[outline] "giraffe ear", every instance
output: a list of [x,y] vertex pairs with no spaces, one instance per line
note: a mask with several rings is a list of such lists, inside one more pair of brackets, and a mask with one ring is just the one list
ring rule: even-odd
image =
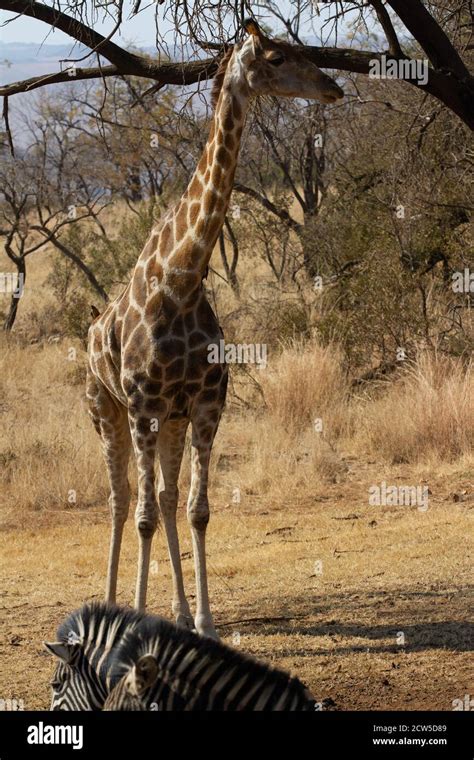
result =
[[244,42],[241,47],[238,54],[241,61],[244,65],[248,65],[257,58],[258,54],[262,52],[262,46],[258,37],[254,35],[249,35]]
[[258,38],[259,40],[263,39],[263,34],[260,28],[257,23],[254,19],[249,18],[245,20],[243,26],[246,32],[251,35]]

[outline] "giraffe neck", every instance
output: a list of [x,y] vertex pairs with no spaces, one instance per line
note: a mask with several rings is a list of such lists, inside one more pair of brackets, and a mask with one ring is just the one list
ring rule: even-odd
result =
[[[194,281],[200,284],[224,221],[232,191],[235,171],[240,148],[241,137],[249,101],[249,92],[238,57],[234,51],[227,67],[206,146],[191,180],[184,194],[161,231],[156,252],[164,270],[164,284],[175,290],[177,273],[188,274],[187,291]],[[178,289],[183,290],[184,281]]]

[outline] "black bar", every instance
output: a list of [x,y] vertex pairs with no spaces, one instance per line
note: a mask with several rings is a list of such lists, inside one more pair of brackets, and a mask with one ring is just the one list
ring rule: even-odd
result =
[[[425,758],[450,758],[470,760],[474,757],[472,711],[453,712],[328,712],[302,713],[140,713],[0,712],[0,760],[16,760],[25,756],[32,757],[112,758],[115,752],[119,758],[130,751],[132,760],[137,760],[136,752],[146,752],[147,757],[164,759],[170,751],[181,757],[186,750],[194,755],[206,752],[224,757],[240,755],[243,760],[261,750],[264,759],[275,749],[280,755],[284,745],[291,760],[303,758],[318,760],[329,757]],[[68,739],[77,745],[60,743],[46,743],[51,737],[59,741]],[[42,744],[29,743],[28,736],[30,741],[42,739]],[[65,727],[56,735],[54,727]]]

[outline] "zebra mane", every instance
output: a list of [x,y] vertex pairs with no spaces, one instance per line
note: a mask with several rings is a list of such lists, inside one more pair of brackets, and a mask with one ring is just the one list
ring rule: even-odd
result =
[[274,682],[281,681],[282,686],[295,680],[287,673],[260,662],[251,656],[238,651],[218,641],[197,634],[175,625],[160,617],[145,614],[136,627],[127,631],[118,646],[114,649],[109,662],[109,675],[111,684],[117,683],[130,669],[140,657],[149,654],[154,656],[165,671],[173,659],[173,655],[178,655],[173,663],[174,675],[180,676],[180,662],[186,662],[186,656],[194,651],[202,658],[206,658],[210,661],[220,661],[230,667],[238,664],[240,674],[247,672],[264,677],[270,673]]
[[142,613],[114,605],[96,602],[92,602],[85,605],[72,613],[62,622],[57,631],[57,638],[64,643],[80,643],[85,651],[92,647],[96,650],[100,649],[108,651],[118,644],[125,632],[139,624],[143,617]]
[[[64,643],[80,643],[85,651],[103,661],[107,654],[107,674],[113,684],[127,673],[136,661],[143,655],[151,654],[166,667],[174,654],[179,651],[182,656],[191,651],[197,651],[200,657],[206,657],[210,660],[219,660],[229,666],[236,664],[245,671],[263,675],[271,672],[273,679],[286,683],[293,680],[289,674],[260,662],[251,656],[236,650],[222,643],[179,627],[161,617],[138,612],[138,611],[104,603],[92,602],[73,612],[57,629],[57,638]],[[179,673],[179,663],[175,664]]]

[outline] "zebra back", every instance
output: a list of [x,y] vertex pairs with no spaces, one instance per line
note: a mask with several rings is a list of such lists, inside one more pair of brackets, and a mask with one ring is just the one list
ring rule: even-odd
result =
[[299,680],[280,670],[270,667],[219,642],[198,636],[154,616],[145,616],[134,629],[126,633],[113,655],[109,668],[111,689],[105,705],[106,710],[154,710],[289,711],[307,711],[315,709],[315,700]]

